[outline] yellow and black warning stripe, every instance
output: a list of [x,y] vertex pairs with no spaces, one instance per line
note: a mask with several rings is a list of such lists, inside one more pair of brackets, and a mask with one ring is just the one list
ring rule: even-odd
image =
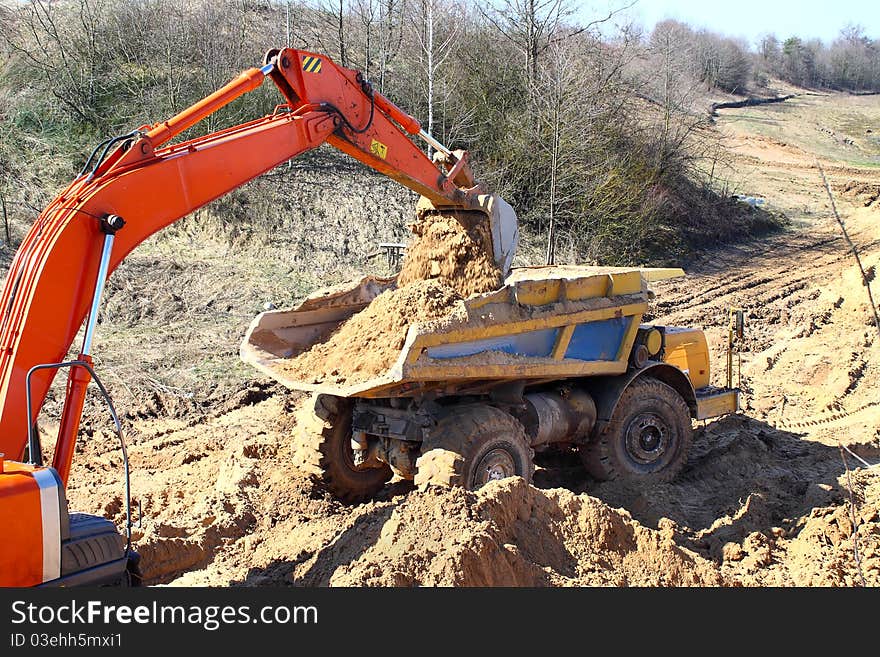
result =
[[313,56],[308,56],[303,56],[302,68],[305,72],[314,73],[320,73],[321,69],[322,62],[322,58]]

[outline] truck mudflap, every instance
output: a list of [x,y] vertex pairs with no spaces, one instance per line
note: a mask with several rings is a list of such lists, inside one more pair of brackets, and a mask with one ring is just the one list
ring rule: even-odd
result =
[[696,391],[696,411],[695,418],[699,420],[704,420],[732,413],[739,412],[739,390],[737,389],[706,387]]

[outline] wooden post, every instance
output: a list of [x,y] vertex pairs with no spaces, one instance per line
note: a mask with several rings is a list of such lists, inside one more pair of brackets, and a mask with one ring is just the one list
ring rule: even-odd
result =
[[2,194],[0,194],[0,205],[2,205],[2,211],[4,224],[6,244],[8,245],[11,241],[10,235],[10,231],[7,212],[5,200],[5,196]]

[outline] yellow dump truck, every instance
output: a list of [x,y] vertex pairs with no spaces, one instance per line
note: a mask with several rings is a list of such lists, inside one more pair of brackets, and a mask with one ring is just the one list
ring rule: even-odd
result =
[[466,299],[446,320],[410,325],[403,347],[391,369],[365,382],[337,385],[293,379],[284,364],[322,339],[396,281],[369,276],[358,282],[315,293],[294,309],[263,312],[251,324],[239,351],[243,360],[291,389],[312,393],[309,404],[310,417],[298,423],[298,451],[303,465],[337,497],[353,503],[373,496],[395,474],[417,482],[478,488],[490,480],[511,476],[532,477],[534,453],[559,448],[577,450],[592,477],[637,485],[671,480],[684,466],[692,440],[692,420],[713,417],[738,410],[738,390],[710,386],[710,354],[702,330],[642,323],[651,297],[649,282],[682,275],[682,270],[567,266],[514,268],[500,290]]

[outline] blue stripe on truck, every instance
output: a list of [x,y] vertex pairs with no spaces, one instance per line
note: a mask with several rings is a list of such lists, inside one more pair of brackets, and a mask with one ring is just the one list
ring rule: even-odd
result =
[[600,321],[590,322],[578,325],[573,332],[570,342],[565,354],[565,358],[577,359],[587,361],[597,361],[616,360],[618,355],[621,343],[633,317],[621,317]]
[[446,344],[427,348],[428,357],[436,359],[445,359],[468,356],[489,351],[499,351],[504,353],[529,357],[549,357],[556,340],[559,328],[552,328],[510,335],[458,343]]
[[[545,358],[550,356],[558,335],[559,328],[552,328],[471,341],[434,346],[427,349],[427,356],[433,359],[448,359],[473,355],[493,351],[526,357],[536,357]],[[580,324],[576,327],[565,354],[565,358],[587,361],[616,361],[621,343],[632,320],[630,316]]]

